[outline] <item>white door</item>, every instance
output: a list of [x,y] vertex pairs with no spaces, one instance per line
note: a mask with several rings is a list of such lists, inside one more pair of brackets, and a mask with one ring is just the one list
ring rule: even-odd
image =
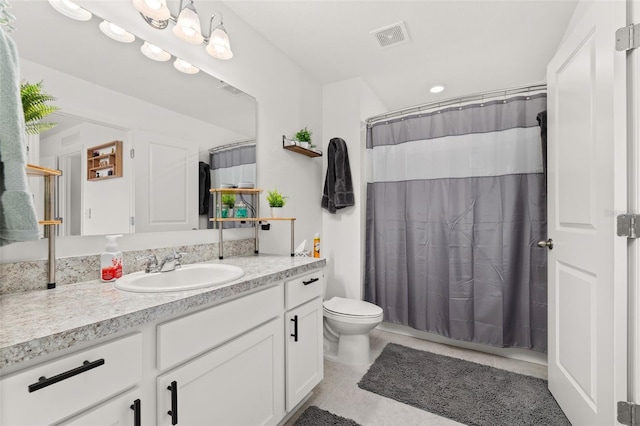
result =
[[547,69],[548,91],[548,235],[553,241],[553,249],[549,251],[549,388],[573,425],[616,425],[615,401],[624,398],[626,391],[626,259],[626,239],[616,236],[615,213],[626,211],[626,146],[625,55],[615,51],[615,29],[624,26],[625,5],[623,1],[580,3],[577,10],[585,6],[584,14],[575,13],[580,19],[562,43]]
[[180,231],[198,229],[198,193],[199,187],[198,148],[195,143],[163,135],[140,131],[136,135],[134,166],[135,176],[135,232]]

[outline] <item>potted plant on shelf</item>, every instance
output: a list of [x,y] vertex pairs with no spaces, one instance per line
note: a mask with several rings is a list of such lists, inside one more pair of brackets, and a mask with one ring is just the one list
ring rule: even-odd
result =
[[300,142],[300,146],[304,148],[308,149],[311,142],[311,138],[312,132],[310,131],[305,127],[296,133],[295,137],[296,141]]
[[273,190],[269,190],[267,196],[267,200],[271,209],[271,216],[274,218],[281,217],[281,211],[286,202],[287,197],[282,195],[275,187]]
[[233,218],[233,210],[235,203],[235,195],[231,194],[222,194],[222,205],[221,218]]

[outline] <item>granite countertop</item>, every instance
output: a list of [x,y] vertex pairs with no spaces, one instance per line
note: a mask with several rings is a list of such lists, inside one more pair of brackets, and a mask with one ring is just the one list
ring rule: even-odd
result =
[[163,293],[137,293],[122,291],[115,288],[113,283],[103,283],[98,280],[62,286],[52,290],[41,290],[0,296],[0,368],[5,367],[115,333],[119,331],[186,312],[190,309],[232,297],[251,290],[265,286],[288,277],[321,268],[326,264],[326,259],[269,255],[260,254],[256,256],[232,257],[205,263],[221,263],[239,266],[246,272],[242,278],[215,288]]

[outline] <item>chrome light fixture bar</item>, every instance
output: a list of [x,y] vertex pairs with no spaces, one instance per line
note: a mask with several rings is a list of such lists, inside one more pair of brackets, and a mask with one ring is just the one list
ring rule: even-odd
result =
[[[209,20],[209,26],[208,37],[202,34],[200,22],[193,0],[188,0],[188,3],[184,6],[185,0],[180,1],[180,11],[177,17],[172,15],[167,7],[166,0],[132,0],[134,6],[149,25],[156,29],[166,29],[170,21],[175,24],[172,31],[175,35],[182,40],[192,44],[198,44],[207,43],[205,50],[212,56],[218,59],[225,60],[231,59],[233,55],[230,45],[229,35],[223,25],[222,14],[216,10]],[[220,17],[220,24],[214,28],[213,25],[214,18],[219,15]]]

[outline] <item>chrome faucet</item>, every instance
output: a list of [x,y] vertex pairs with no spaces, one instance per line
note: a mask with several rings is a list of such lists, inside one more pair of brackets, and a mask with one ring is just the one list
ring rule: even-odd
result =
[[168,254],[162,261],[159,265],[156,255],[153,253],[147,256],[142,257],[137,260],[147,260],[147,264],[145,269],[145,273],[168,272],[173,271],[177,268],[181,267],[181,260],[184,253],[178,252],[174,250],[172,254]]

